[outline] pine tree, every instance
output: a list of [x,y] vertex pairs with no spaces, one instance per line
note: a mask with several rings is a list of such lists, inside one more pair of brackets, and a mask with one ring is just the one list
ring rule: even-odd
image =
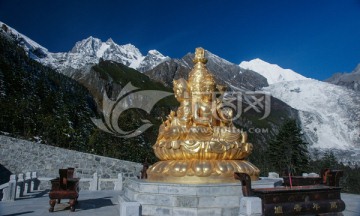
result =
[[6,32],[8,32],[9,29],[8,29],[7,25],[3,24],[2,25],[2,29]]
[[279,173],[283,173],[284,170],[290,171],[293,175],[296,174],[300,174],[308,169],[309,161],[309,155],[307,147],[307,143],[303,141],[301,137],[302,135],[301,130],[298,126],[295,120],[291,119],[285,122],[280,129],[277,135],[274,139],[270,141],[268,152],[268,156],[271,164]]
[[325,152],[323,157],[322,160],[322,167],[325,168],[330,168],[332,169],[337,168],[338,164],[337,160],[333,152],[334,151],[329,150]]

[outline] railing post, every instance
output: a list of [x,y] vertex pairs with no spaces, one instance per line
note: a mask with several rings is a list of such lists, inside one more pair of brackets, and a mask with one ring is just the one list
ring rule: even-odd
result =
[[16,198],[19,198],[23,196],[24,194],[24,175],[25,174],[22,173],[18,174],[18,180],[16,184]]
[[123,180],[122,173],[120,173],[118,174],[118,178],[114,183],[114,190],[118,190],[121,191],[123,186]]
[[93,176],[93,178],[90,182],[90,186],[89,190],[91,191],[95,191],[99,190],[99,178],[97,173],[94,173]]
[[10,178],[8,187],[3,189],[3,196],[2,201],[14,201],[16,197],[16,189],[17,179],[16,175],[11,175]]
[[26,195],[31,192],[31,172],[26,172],[25,176],[24,185],[24,195]]
[[[34,185],[36,177],[36,173],[37,172],[31,172],[31,179],[30,188],[30,192],[33,192],[34,190]],[[35,177],[34,174],[34,173],[35,173]]]

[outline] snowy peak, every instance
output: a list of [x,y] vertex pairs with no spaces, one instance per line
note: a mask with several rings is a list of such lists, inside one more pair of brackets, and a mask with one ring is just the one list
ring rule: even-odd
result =
[[88,55],[95,55],[96,51],[101,47],[102,43],[100,39],[94,38],[91,36],[83,40],[77,42],[70,52],[72,53],[76,53]]
[[110,38],[105,42],[108,43],[114,43],[113,39],[111,38]]
[[140,72],[144,72],[152,69],[153,67],[154,69],[153,65],[157,65],[165,61],[170,60],[170,57],[162,55],[159,51],[155,50],[149,50],[147,54],[142,60],[137,67],[137,68]]
[[[91,36],[76,43],[72,50],[70,51],[66,61],[68,64],[64,63],[64,61],[61,61],[62,65],[57,65],[59,66],[55,68],[80,68],[90,63],[91,64],[98,63],[100,59],[113,61],[122,63],[127,66],[138,70],[142,72],[149,70],[169,58],[164,56],[159,52],[155,50],[150,50],[146,56],[143,56],[139,49],[132,44],[118,45],[110,38],[105,42],[103,42],[99,39]],[[78,61],[74,62],[73,59],[78,59]]]
[[267,79],[269,85],[272,84],[280,82],[298,80],[308,79],[307,78],[297,73],[290,69],[284,69],[279,66],[275,64],[271,64],[262,60],[258,58],[257,58],[250,61],[245,61],[241,62],[239,66],[244,69],[251,70],[258,73],[263,76]]
[[[74,47],[68,52],[51,53],[48,50],[32,40],[14,29],[1,22],[0,23],[0,32],[4,33],[10,37],[20,46],[26,51],[29,57],[43,64],[51,67],[61,72],[70,69],[77,69],[98,63],[100,59],[113,61],[121,63],[127,66],[138,70],[142,72],[153,68],[165,60],[169,59],[156,50],[150,50],[146,56],[143,56],[139,49],[132,44],[118,45],[110,38],[105,42],[100,39],[91,36],[75,43]],[[66,73],[67,75],[72,76],[71,74]]]
[[37,43],[26,36],[22,34],[13,28],[0,21],[0,32],[2,32],[13,39],[16,43],[24,49],[30,57],[36,60],[41,58],[45,58],[49,53],[47,49]]
[[152,55],[156,56],[159,55],[163,56],[159,51],[155,50],[149,50],[148,53],[148,55]]
[[102,58],[105,60],[111,60],[120,62],[128,66],[132,65],[135,69],[137,65],[132,63],[135,61],[139,61],[139,59],[144,59],[141,53],[135,46],[131,44],[121,45],[116,44],[111,38],[104,42],[97,38],[91,36],[87,38],[76,43],[70,52],[74,54],[83,55],[87,57],[94,57],[98,59]]
[[232,65],[234,64],[214,54],[207,50],[205,50],[206,54],[206,57],[209,59],[213,59],[211,60],[217,64],[222,65],[220,64],[228,65]]

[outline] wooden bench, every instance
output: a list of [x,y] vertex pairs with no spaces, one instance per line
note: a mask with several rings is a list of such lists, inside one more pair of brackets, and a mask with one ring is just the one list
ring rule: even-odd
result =
[[50,199],[49,203],[50,205],[49,212],[53,212],[54,211],[54,207],[56,203],[56,199],[58,204],[61,202],[61,199],[69,199],[70,209],[71,211],[75,211],[75,205],[76,205],[79,194],[79,182],[80,178],[74,178],[74,168],[70,168],[66,169],[60,169],[59,172],[60,177],[50,180],[51,182],[51,189],[49,193],[49,197]]

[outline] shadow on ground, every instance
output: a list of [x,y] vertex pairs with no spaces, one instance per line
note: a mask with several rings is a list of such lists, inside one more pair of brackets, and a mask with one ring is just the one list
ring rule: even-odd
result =
[[[76,205],[75,208],[76,211],[80,211],[91,210],[106,207],[117,205],[112,202],[111,197],[106,197],[91,199],[81,199],[81,196]],[[61,200],[61,203],[55,205],[55,212],[62,211],[68,211],[70,208],[70,206],[67,199],[63,199],[65,200]]]
[[87,210],[99,208],[110,206],[114,206],[113,201],[112,203],[111,197],[101,197],[103,198],[90,199],[86,199],[84,200],[80,199],[78,200],[78,204],[76,207],[76,209],[81,210]]
[[48,196],[48,194],[50,190],[48,189],[46,189],[46,190],[38,192],[36,191],[29,193],[26,195],[22,197],[15,199],[18,200],[23,200],[35,198],[39,198],[44,196]]
[[16,216],[23,215],[27,214],[34,213],[34,211],[27,211],[23,212],[11,214],[3,215],[4,216]]

